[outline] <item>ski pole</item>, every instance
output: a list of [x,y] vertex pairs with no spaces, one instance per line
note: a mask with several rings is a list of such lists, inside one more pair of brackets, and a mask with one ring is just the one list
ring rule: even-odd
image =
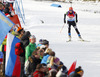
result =
[[72,2],[70,0],[71,8],[72,6]]
[[63,29],[65,24],[64,24],[61,29],[60,32],[60,34]]

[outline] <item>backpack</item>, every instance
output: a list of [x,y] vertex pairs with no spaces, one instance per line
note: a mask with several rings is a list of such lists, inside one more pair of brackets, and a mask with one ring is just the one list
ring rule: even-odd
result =
[[16,43],[15,48],[15,54],[19,56],[21,55],[22,52],[23,54],[22,43],[18,42],[20,43]]

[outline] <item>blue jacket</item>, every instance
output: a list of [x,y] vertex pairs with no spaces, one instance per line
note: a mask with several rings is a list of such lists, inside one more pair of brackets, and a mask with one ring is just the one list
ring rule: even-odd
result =
[[44,56],[41,62],[41,65],[42,63],[47,64],[47,60],[50,55],[46,54],[48,55]]
[[38,44],[37,47],[43,46],[42,45],[42,44]]

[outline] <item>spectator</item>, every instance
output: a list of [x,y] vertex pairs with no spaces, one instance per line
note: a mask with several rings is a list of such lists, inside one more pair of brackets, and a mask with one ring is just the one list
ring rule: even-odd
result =
[[10,8],[10,4],[8,2],[5,6],[4,12],[6,16],[9,15],[11,16],[9,17],[13,17],[11,14]]
[[48,77],[49,71],[49,69],[48,69],[46,64],[42,64],[44,68],[43,72],[45,76],[46,77]]
[[39,49],[38,54],[39,56],[40,54],[40,58],[42,61],[43,57],[44,51],[43,49]]
[[75,71],[70,74],[69,77],[82,77],[84,72],[82,68],[81,67],[80,65],[79,67],[75,69]]
[[74,77],[82,77],[84,72],[82,68],[81,67],[80,65],[79,67],[75,69],[75,72]]
[[26,33],[22,36],[21,40],[21,44],[22,42],[25,49],[26,47],[29,43],[29,39],[31,35],[29,31],[25,32]]
[[38,64],[35,71],[32,75],[32,77],[44,77],[45,76],[43,72],[44,70],[44,68],[42,64]]
[[58,71],[56,75],[56,77],[67,77],[67,75],[68,71],[66,66],[64,66],[64,65],[61,61],[60,64],[58,67],[57,71]]
[[28,46],[26,48],[25,60],[26,59],[25,61],[27,61],[29,57],[30,56],[31,56],[33,52],[36,48],[36,42],[35,44],[36,40],[36,38],[33,34],[30,38],[30,42]]
[[41,49],[45,50],[44,51],[44,53],[47,48],[45,45],[41,45],[40,48]]
[[20,58],[21,66],[21,70],[20,77],[24,77],[25,75],[24,74],[24,70],[25,58],[25,49],[26,47],[29,43],[29,39],[30,35],[31,35],[29,31],[25,32],[25,33],[22,37],[20,42],[22,45],[23,53],[21,53]]
[[53,51],[49,48],[47,48],[45,52],[42,60],[41,63],[47,64],[47,60],[50,55],[50,51],[51,52]]
[[39,42],[40,43],[36,46],[38,47],[42,46],[43,42],[43,39],[40,39]]
[[80,40],[83,40],[79,31],[76,25],[76,24],[78,21],[78,16],[76,12],[74,11],[72,7],[69,7],[69,11],[67,11],[64,15],[64,22],[66,25],[66,15],[68,17],[67,20],[68,27],[68,31],[69,41],[71,41],[71,26],[73,26],[75,30],[78,35],[78,38],[79,36]]
[[50,67],[53,66],[55,63],[55,65],[59,65],[60,63],[60,62],[59,58],[55,57],[55,52],[51,52],[49,57],[47,61],[49,67],[50,65]]
[[33,73],[35,70],[37,65],[40,64],[41,60],[40,57],[41,56],[37,54],[37,51],[40,49],[36,49],[32,54],[33,55],[29,57],[29,66],[28,71],[29,69],[29,74]]
[[49,41],[45,40],[44,39],[42,44],[45,45],[46,48],[50,47],[49,46]]

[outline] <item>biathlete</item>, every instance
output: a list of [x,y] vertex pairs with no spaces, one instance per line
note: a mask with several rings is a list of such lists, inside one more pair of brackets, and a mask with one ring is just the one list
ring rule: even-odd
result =
[[[81,38],[79,39],[83,41],[83,40],[79,31],[76,25],[77,21],[78,23],[78,18],[77,13],[72,9],[74,8],[70,7],[68,13],[67,11],[64,15],[64,23],[66,23],[66,18],[67,18],[68,30],[69,41],[71,41],[71,24],[73,26],[75,30],[78,35],[78,37]],[[67,16],[68,17],[66,17],[66,16]]]

